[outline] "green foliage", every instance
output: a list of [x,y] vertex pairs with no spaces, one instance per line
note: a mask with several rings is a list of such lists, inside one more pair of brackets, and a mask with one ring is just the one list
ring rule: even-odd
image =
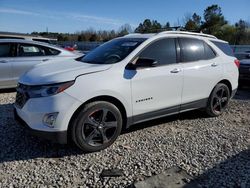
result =
[[216,35],[221,32],[220,31],[220,30],[223,25],[227,24],[227,22],[224,17],[222,13],[221,7],[220,7],[217,5],[212,5],[208,7],[207,7],[204,12],[204,20],[205,20],[202,25],[201,28],[204,32],[209,34]]
[[186,23],[184,28],[189,31],[199,31],[201,26],[201,17],[195,13],[194,13],[191,18],[190,17]]
[[143,23],[140,23],[138,27],[135,30],[136,33],[154,33],[158,32],[162,29],[162,25],[158,22],[155,20],[145,19]]

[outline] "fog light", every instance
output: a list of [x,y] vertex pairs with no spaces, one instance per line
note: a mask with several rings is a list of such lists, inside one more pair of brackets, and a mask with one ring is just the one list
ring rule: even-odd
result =
[[50,113],[45,115],[43,119],[43,123],[47,126],[51,128],[55,128],[54,127],[56,121],[57,115],[58,117],[58,112],[54,112],[56,113]]

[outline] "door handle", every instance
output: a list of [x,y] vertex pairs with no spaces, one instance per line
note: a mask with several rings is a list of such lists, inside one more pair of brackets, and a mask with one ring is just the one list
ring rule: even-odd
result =
[[7,61],[5,60],[0,60],[0,63],[7,63]]
[[178,73],[182,70],[178,68],[176,68],[170,71],[172,73]]
[[218,64],[216,63],[212,63],[211,66],[214,67],[218,66]]
[[43,59],[42,61],[44,62],[50,60],[48,59]]

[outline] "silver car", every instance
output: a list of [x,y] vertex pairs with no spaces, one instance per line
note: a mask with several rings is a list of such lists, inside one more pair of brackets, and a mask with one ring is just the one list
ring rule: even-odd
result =
[[57,60],[78,58],[82,55],[73,53],[56,46],[44,43],[32,41],[17,39],[0,39],[0,89],[7,88],[12,88],[16,87],[19,77],[34,66],[40,63],[55,60]]

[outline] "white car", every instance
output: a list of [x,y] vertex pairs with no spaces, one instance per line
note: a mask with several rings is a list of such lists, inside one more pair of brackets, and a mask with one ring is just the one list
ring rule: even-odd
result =
[[57,43],[57,39],[41,37],[42,36],[37,36],[26,34],[17,33],[5,32],[0,32],[0,39],[21,39],[31,41],[35,41],[42,42],[50,44],[55,44]]
[[12,88],[16,87],[19,77],[26,72],[38,64],[45,62],[49,63],[53,61],[63,60],[70,59],[78,58],[83,54],[76,54],[68,51],[56,46],[44,43],[26,40],[18,39],[0,39],[0,89]]
[[60,143],[67,143],[68,139],[72,139],[78,147],[85,151],[90,152],[101,150],[111,145],[116,139],[123,128],[127,128],[133,124],[164,116],[195,109],[205,109],[209,116],[218,116],[225,110],[231,97],[235,94],[238,84],[238,70],[239,62],[234,56],[232,51],[227,42],[218,39],[213,36],[202,34],[186,32],[164,32],[156,34],[134,34],[112,40],[100,46],[83,57],[81,61],[70,61],[38,66],[21,77],[17,91],[15,107],[15,115],[17,120],[28,127],[33,133]]

